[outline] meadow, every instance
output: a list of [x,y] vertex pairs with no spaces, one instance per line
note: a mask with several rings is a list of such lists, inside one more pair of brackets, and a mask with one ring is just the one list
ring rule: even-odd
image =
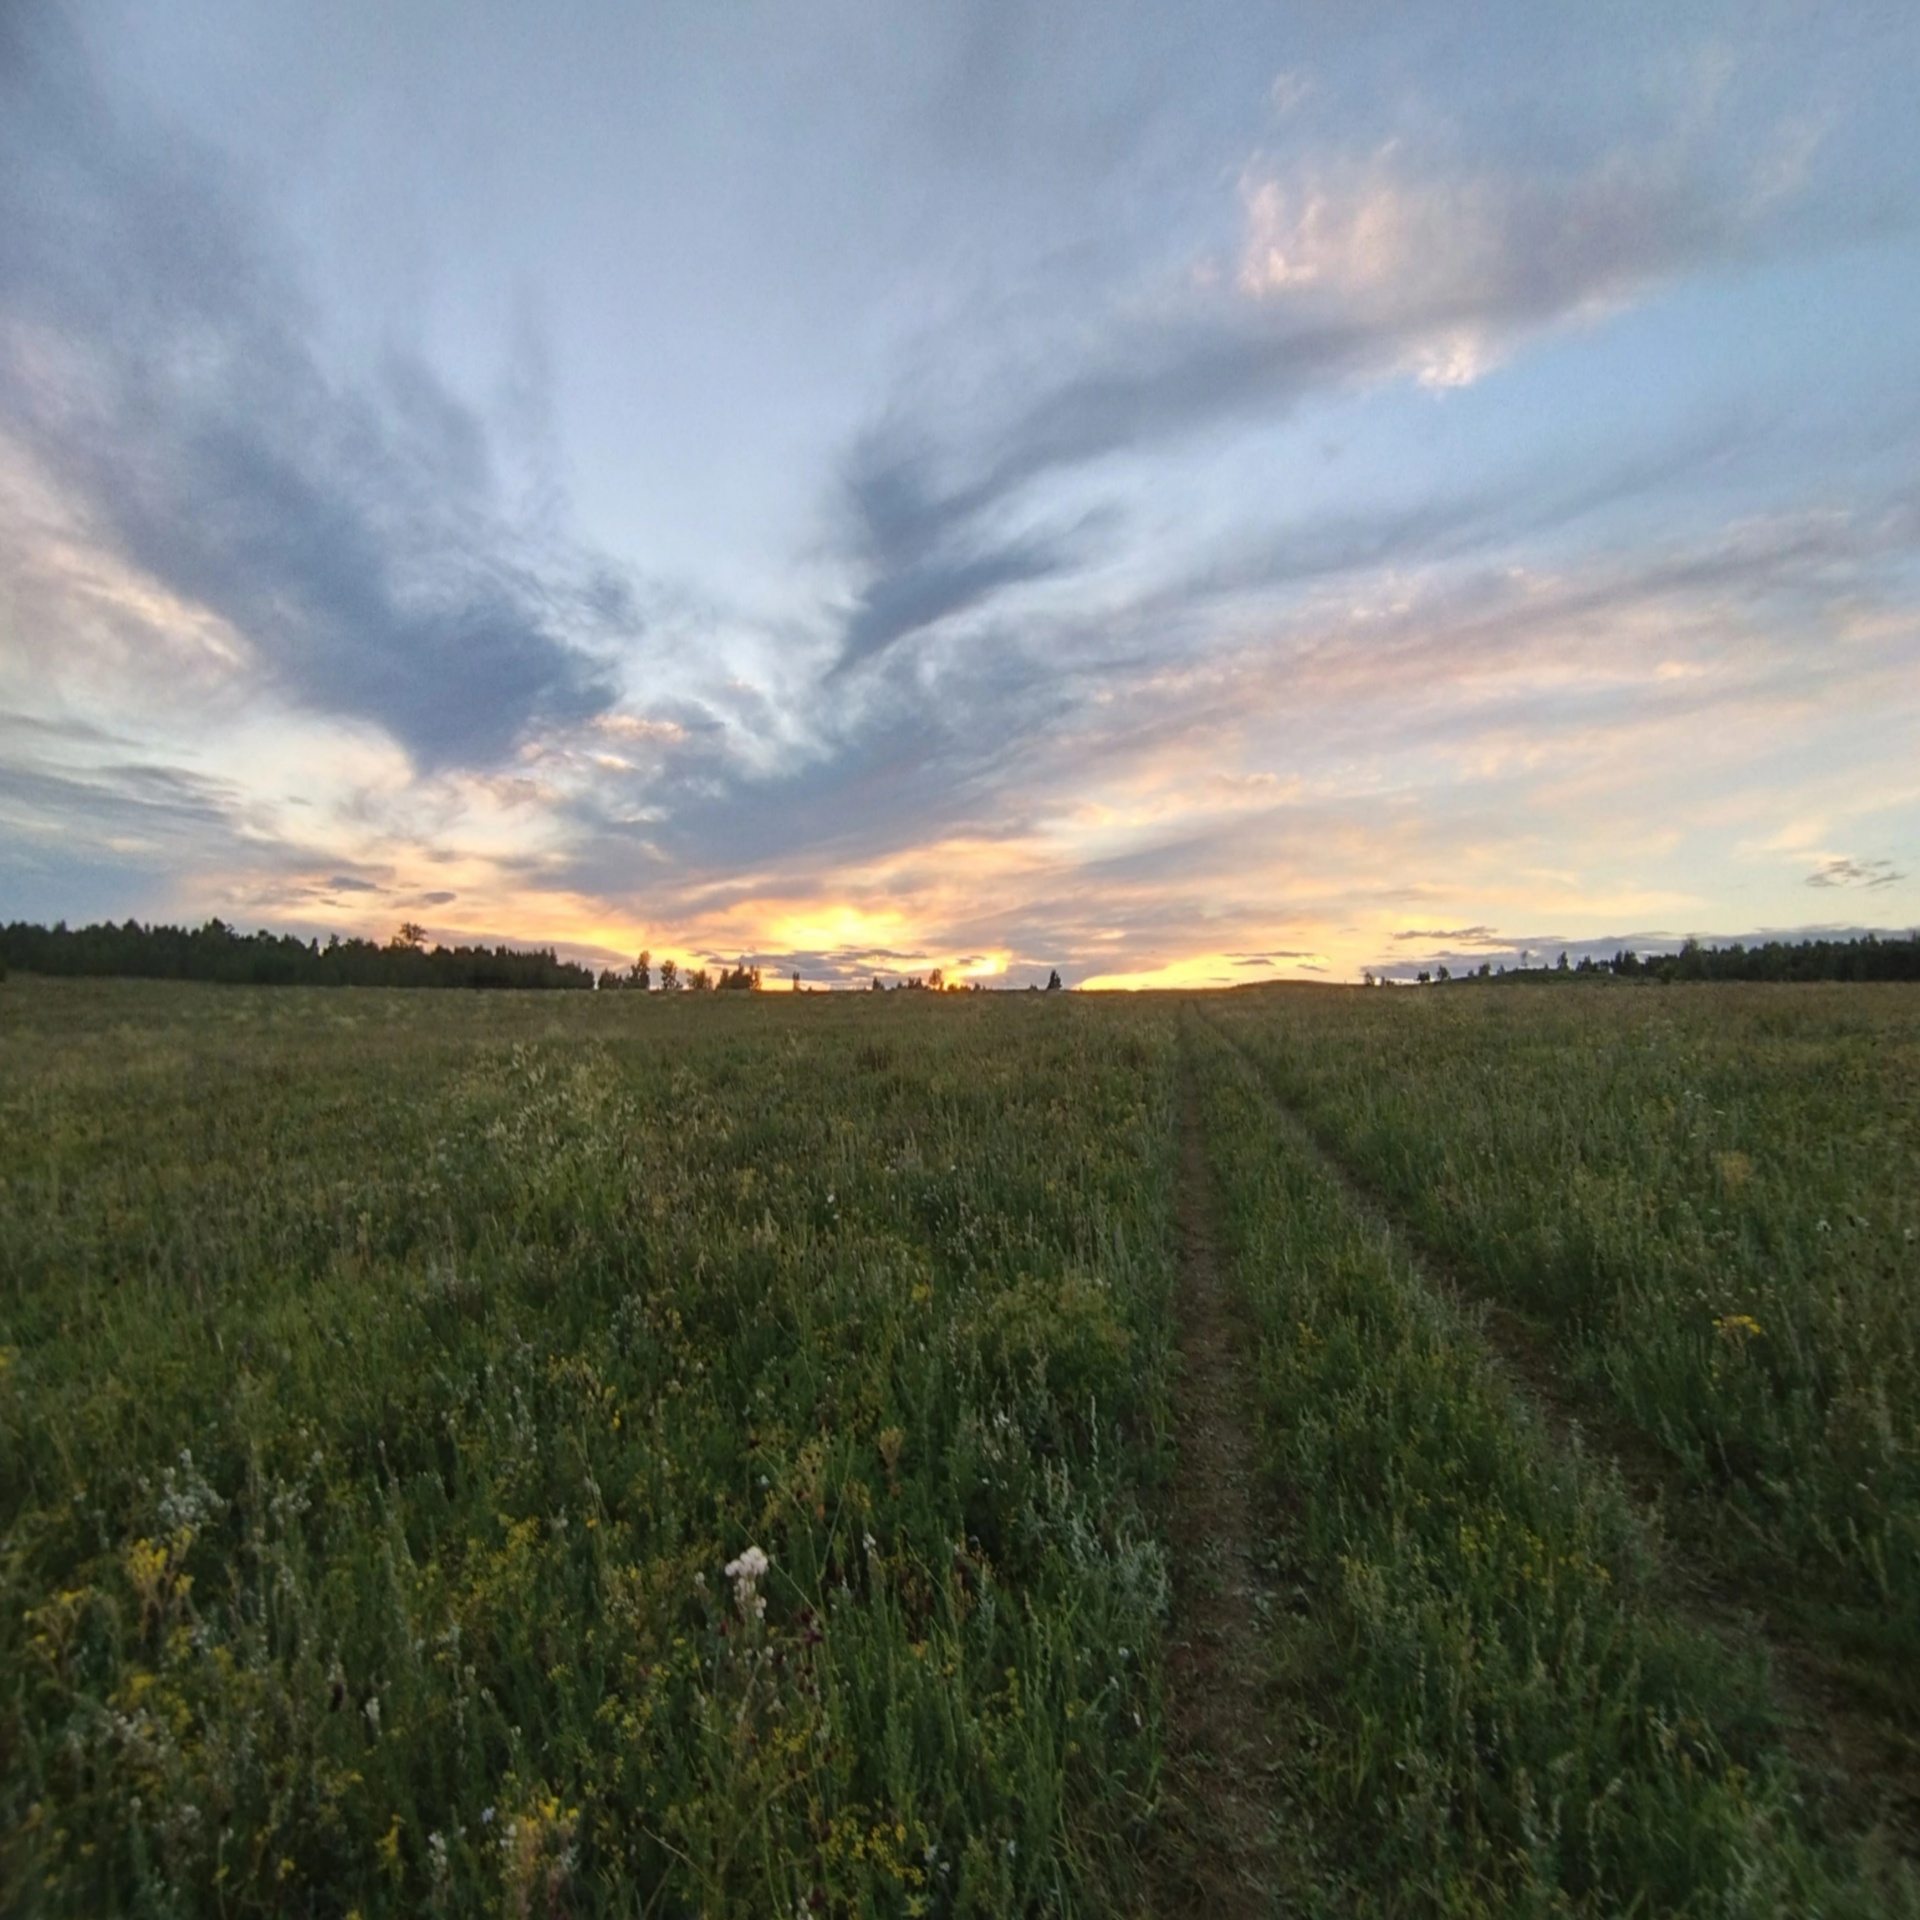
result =
[[1137,1498],[1160,1447],[1165,1395],[1167,1021],[1104,1022],[1080,1007],[578,996],[348,994],[15,981],[6,987],[0,1613],[1,1897],[6,1912],[1004,1912],[1105,1902],[1152,1795],[1163,1559]]
[[1520,1312],[1671,1464],[1688,1494],[1690,1543],[1738,1572],[1814,1643],[1832,1650],[1831,1673],[1886,1710],[1896,1746],[1911,1760],[1920,1731],[1920,1001],[1909,987],[1806,985],[1624,992],[1586,988],[1269,999],[1226,1008],[1220,1023],[1274,1089],[1306,1114],[1321,1139],[1484,1296]]
[[[1271,1812],[1286,1876],[1243,1909],[1344,1914],[1915,1912],[1901,1836],[1821,1791],[1760,1637],[1709,1630],[1669,1578],[1677,1543],[1737,1572],[1757,1556],[1809,1642],[1885,1676],[1902,1662],[1912,1621],[1914,1065],[1920,1003],[1908,989],[1603,986],[1545,993],[1276,991],[1219,996],[462,994],[13,977],[0,998],[0,1907],[17,1914],[984,1914],[1196,1911],[1184,1848],[1207,1846],[1205,1785],[1167,1732],[1175,1404],[1221,1384],[1181,1361],[1179,1146],[1196,1126],[1236,1308],[1267,1499],[1251,1714],[1272,1730]],[[1529,1314],[1570,1376],[1669,1461],[1699,1512],[1676,1534],[1607,1453],[1558,1426],[1502,1367],[1474,1290]]]

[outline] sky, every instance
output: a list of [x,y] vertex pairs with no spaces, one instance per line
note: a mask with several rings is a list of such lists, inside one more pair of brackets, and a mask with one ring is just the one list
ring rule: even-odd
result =
[[1920,926],[1920,12],[1902,0],[1642,4],[858,4],[571,5],[7,0],[0,7],[0,920],[151,919],[549,944],[594,960],[748,961],[819,987],[903,976],[1124,987],[1325,978],[1801,929]]

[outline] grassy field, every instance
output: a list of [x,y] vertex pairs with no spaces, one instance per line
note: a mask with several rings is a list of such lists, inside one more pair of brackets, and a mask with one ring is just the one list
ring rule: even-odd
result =
[[1872,988],[1256,994],[1218,997],[464,995],[15,979],[0,999],[0,1909],[17,1914],[1004,1914],[1178,1911],[1165,1849],[1171,1408],[1208,1383],[1179,1369],[1175,1190],[1183,1113],[1203,1136],[1271,1500],[1256,1609],[1269,1662],[1244,1704],[1273,1729],[1272,1816],[1288,1837],[1274,1911],[1383,1914],[1912,1912],[1905,1870],[1813,1805],[1760,1647],[1730,1647],[1670,1603],[1660,1538],[1606,1456],[1569,1445],[1508,1382],[1470,1306],[1437,1289],[1308,1139],[1293,1111],[1473,1282],[1522,1305],[1697,1484],[1734,1544],[1800,1583],[1809,1632],[1892,1661],[1911,1644],[1914,1540],[1913,1222],[1920,995]]
[[24,1912],[1011,1912],[1109,1903],[1153,1795],[1163,1558],[1138,1508],[1164,1429],[1169,1025],[1065,1004],[318,993],[13,982],[5,990],[0,1622],[3,1908]]
[[1905,986],[1806,986],[1621,991],[1604,987],[1329,996],[1271,995],[1222,1007],[1219,1026],[1332,1148],[1483,1291],[1530,1316],[1672,1462],[1704,1504],[1717,1551],[1746,1563],[1813,1632],[1843,1647],[1874,1694],[1892,1689],[1909,1730],[1920,1733],[1920,995]]
[[1659,1546],[1610,1463],[1556,1437],[1492,1361],[1472,1313],[1434,1288],[1276,1106],[1249,1058],[1199,1021],[1194,1039],[1232,1253],[1249,1326],[1268,1470],[1285,1494],[1274,1544],[1276,1583],[1291,1602],[1276,1635],[1286,1816],[1320,1836],[1315,1906],[1324,1912],[1826,1914],[1908,1910],[1912,1888],[1809,1820],[1758,1649],[1730,1649],[1674,1611],[1657,1577]]

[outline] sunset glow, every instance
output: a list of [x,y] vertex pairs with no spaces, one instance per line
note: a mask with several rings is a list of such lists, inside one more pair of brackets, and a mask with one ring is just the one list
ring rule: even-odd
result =
[[1566,9],[1070,8],[888,20],[857,10],[578,8],[561,17],[347,5],[321,57],[292,5],[76,8],[29,0],[0,34],[0,919],[223,919],[292,930],[549,943],[605,966],[652,954],[828,987],[904,978],[1128,988],[1317,979],[1797,928],[1906,928],[1920,919],[1920,519],[1911,451],[1920,407],[1920,27],[1906,10],[1628,9],[1637,31]]

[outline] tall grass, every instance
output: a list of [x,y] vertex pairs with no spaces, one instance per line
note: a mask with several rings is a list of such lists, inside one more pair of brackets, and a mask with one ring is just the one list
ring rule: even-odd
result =
[[1222,1024],[1340,1153],[1407,1210],[1420,1232],[1488,1290],[1538,1317],[1728,1518],[1727,1550],[1757,1541],[1778,1589],[1863,1649],[1876,1648],[1913,1709],[1920,1663],[1920,993],[1895,987],[1725,986],[1273,996],[1223,1009]]
[[17,1913],[1011,1913],[1124,1907],[1155,1786],[1163,1561],[1136,1498],[1164,1456],[1171,1037],[1159,1015],[1115,1023],[1070,1002],[523,1000],[10,981],[0,1011],[0,1906]]
[[1881,1896],[1803,1830],[1794,1781],[1758,1668],[1672,1618],[1650,1583],[1650,1546],[1612,1471],[1554,1443],[1495,1373],[1473,1320],[1427,1285],[1281,1123],[1247,1061],[1197,1022],[1194,1039],[1234,1274],[1256,1348],[1264,1456],[1285,1517],[1278,1572],[1297,1587],[1298,1616],[1279,1630],[1295,1725],[1279,1774],[1295,1822],[1316,1835],[1320,1910],[1422,1915],[1673,1913],[1727,1915],[1882,1912]]

